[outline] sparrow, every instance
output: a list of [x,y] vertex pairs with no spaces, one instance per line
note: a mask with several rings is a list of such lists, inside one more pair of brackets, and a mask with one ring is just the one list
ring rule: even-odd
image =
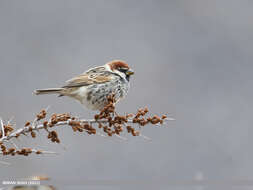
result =
[[129,90],[130,85],[129,82],[130,78],[134,73],[130,68],[127,63],[121,60],[114,60],[105,64],[105,65],[89,69],[89,70],[65,82],[67,84],[60,88],[56,88],[40,89],[34,91],[34,94],[38,95],[51,94],[58,94],[59,97],[66,96],[73,98],[77,100],[87,108],[93,110],[102,110],[107,103],[107,99],[110,95],[114,94],[115,101],[117,102],[126,96]]

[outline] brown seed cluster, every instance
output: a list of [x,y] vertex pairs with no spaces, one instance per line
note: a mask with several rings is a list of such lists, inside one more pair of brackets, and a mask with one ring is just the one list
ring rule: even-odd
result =
[[[140,128],[145,126],[148,124],[155,125],[159,124],[163,124],[167,116],[163,115],[160,117],[156,115],[152,116],[147,116],[148,112],[149,112],[148,108],[139,109],[135,114],[129,113],[131,114],[120,115],[116,113],[115,106],[115,95],[108,96],[108,104],[101,110],[99,114],[94,115],[94,120],[80,120],[74,117],[67,113],[59,114],[52,114],[48,121],[46,118],[47,114],[46,110],[41,110],[36,116],[36,122],[31,125],[30,121],[26,121],[24,130],[18,133],[13,133],[17,139],[21,134],[25,135],[30,133],[32,138],[36,138],[36,130],[45,129],[48,133],[47,138],[51,141],[55,143],[61,143],[57,132],[54,130],[51,131],[50,128],[67,125],[71,127],[74,132],[85,132],[90,135],[94,135],[97,134],[97,130],[100,129],[110,137],[114,135],[119,135],[123,132],[126,131],[133,136],[140,136]],[[24,155],[26,156],[33,152],[31,148],[22,148],[21,150],[17,150],[14,148],[7,148],[0,140],[0,147],[3,155]],[[9,124],[4,126],[4,131],[6,136],[10,135],[10,134],[15,129]],[[36,154],[41,154],[43,151],[36,151]],[[0,138],[2,138],[2,133],[0,129]],[[35,126],[40,126],[39,128]],[[138,127],[138,130],[135,128]]]
[[31,135],[33,139],[34,138],[36,137],[36,133],[33,131],[31,131]]
[[60,138],[59,140],[58,135],[56,131],[51,131],[50,133],[49,131],[47,138],[48,136],[48,140],[49,139],[53,142],[60,143]]
[[[13,126],[9,124],[7,125],[2,126],[4,127],[4,132],[5,136],[7,136],[15,129],[12,127]],[[2,138],[2,132],[0,129],[0,138]]]
[[47,115],[46,110],[42,109],[44,110],[41,110],[39,114],[37,114],[37,121],[41,120],[45,118],[46,118],[46,113]]
[[1,145],[1,148],[3,155],[10,155],[14,156],[16,153],[16,152],[15,148],[8,148],[8,149],[3,145]]
[[27,121],[25,125],[25,127],[28,127],[31,123],[28,121]]
[[81,132],[85,131],[89,134],[96,134],[96,129],[92,127],[93,126],[87,123],[83,123],[79,121],[75,121],[73,118],[69,123],[69,124],[72,128],[74,132],[78,131]]
[[59,122],[67,121],[67,120],[71,118],[70,114],[66,113],[62,114],[54,114],[52,115],[49,123],[48,124],[49,127],[52,127]]
[[[33,152],[31,148],[23,148],[19,150],[16,150],[16,149],[12,147],[7,149],[2,143],[1,148],[1,150],[3,155],[11,155],[13,156],[18,155],[22,155],[27,156]],[[39,154],[43,153],[39,150],[38,150],[34,153]]]
[[[145,118],[145,117],[149,111],[148,108],[139,109],[137,113],[135,114],[118,115],[115,111],[115,100],[114,95],[112,95],[108,97],[108,104],[102,109],[100,113],[94,116],[94,119],[98,121],[99,124],[98,126],[99,128],[103,128],[103,130],[108,136],[112,136],[114,134],[120,135],[120,133],[124,131],[124,128],[126,128],[128,132],[129,133],[130,133],[134,136],[139,136],[141,131],[137,131],[133,126],[129,125],[129,123],[137,124],[139,127],[144,126],[148,124],[159,124],[157,123],[163,124],[164,120],[168,116],[164,115],[160,117],[156,115],[152,117],[149,117]],[[99,120],[106,120],[106,125],[103,125],[103,124],[99,122]]]
[[115,113],[115,100],[114,96],[116,95],[112,94],[114,95],[108,96],[108,104],[101,110],[99,114],[95,115],[94,118],[96,120],[103,119],[107,119],[111,120],[112,119],[111,117],[111,113]]
[[27,124],[29,123],[29,125],[24,125],[27,127],[29,126],[28,131],[29,131],[33,139],[34,138],[36,137],[36,134],[31,126],[30,125],[29,127],[30,123],[28,121]]

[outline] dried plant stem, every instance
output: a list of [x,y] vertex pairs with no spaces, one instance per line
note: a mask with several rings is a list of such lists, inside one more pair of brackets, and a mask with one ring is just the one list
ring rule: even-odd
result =
[[[28,150],[32,153],[41,154],[59,154],[59,153],[51,151],[40,150],[34,149],[30,149]],[[20,150],[16,150],[14,151],[12,152],[15,153],[16,153]],[[4,154],[1,150],[0,153],[0,154]]]
[[[147,108],[139,109],[136,114],[132,114],[120,115],[116,113],[115,106],[115,100],[113,95],[110,97],[108,97],[108,104],[101,110],[99,114],[94,115],[94,119],[77,119],[77,117],[74,117],[67,113],[61,114],[53,114],[50,118],[46,120],[47,113],[47,109],[40,112],[32,122],[26,122],[25,126],[19,129],[15,130],[9,121],[5,126],[1,118],[0,121],[1,128],[0,139],[0,154],[5,155],[22,155],[26,156],[32,153],[41,154],[58,154],[54,152],[48,151],[37,150],[33,148],[19,148],[11,139],[19,139],[20,135],[30,136],[35,138],[40,130],[45,130],[48,134],[47,138],[55,143],[60,143],[60,140],[56,131],[51,129],[62,126],[66,126],[71,127],[74,132],[85,132],[90,135],[96,135],[105,136],[109,137],[114,136],[122,140],[128,140],[120,135],[123,131],[126,131],[133,136],[143,137],[146,140],[152,140],[141,133],[141,128],[149,124],[157,127],[164,125],[166,120],[173,120],[173,118],[168,118],[165,114],[160,117],[156,115],[152,116],[146,116],[149,111]],[[5,143],[12,144],[13,147],[7,148]],[[98,128],[102,130],[102,133],[98,132]]]
[[[25,127],[18,129],[9,135],[7,136],[2,136],[4,137],[0,138],[0,142],[6,142],[22,134],[25,135],[30,133],[31,129],[34,130],[38,130],[45,129],[44,125],[42,124],[33,124],[33,126],[29,127]],[[83,120],[79,120],[81,124],[87,124],[91,125],[92,124],[104,123],[108,123],[108,121],[104,119],[97,120],[93,119],[87,119],[89,120],[81,119]],[[67,125],[69,125],[69,122],[72,120],[70,119],[67,121],[65,121],[59,122],[52,127],[55,127]],[[129,119],[128,122],[129,123],[133,123],[133,120]]]

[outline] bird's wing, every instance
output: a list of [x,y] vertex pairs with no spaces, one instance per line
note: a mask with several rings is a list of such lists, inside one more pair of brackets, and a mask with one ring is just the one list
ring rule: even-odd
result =
[[66,80],[67,84],[64,86],[62,87],[67,88],[84,86],[87,86],[93,84],[97,84],[107,82],[111,80],[112,78],[111,73],[107,71],[105,71],[104,67],[96,67],[96,68],[89,70],[86,72],[67,81]]

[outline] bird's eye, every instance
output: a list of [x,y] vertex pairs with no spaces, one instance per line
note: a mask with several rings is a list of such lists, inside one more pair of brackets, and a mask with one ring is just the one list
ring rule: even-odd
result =
[[119,68],[118,70],[121,72],[125,73],[129,70],[126,68]]

